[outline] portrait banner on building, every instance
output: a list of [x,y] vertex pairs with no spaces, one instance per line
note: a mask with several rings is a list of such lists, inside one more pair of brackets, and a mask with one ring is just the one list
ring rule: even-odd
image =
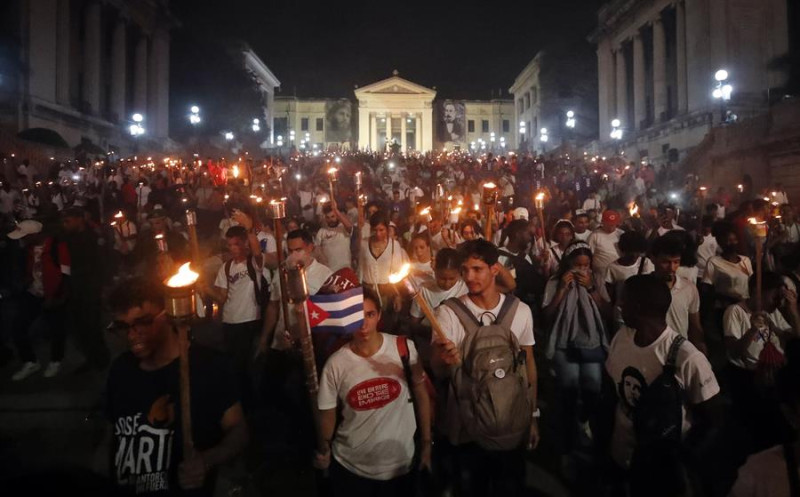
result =
[[464,143],[466,139],[466,111],[464,101],[448,100],[442,100],[436,107],[436,140],[440,143],[444,144],[449,143]]
[[340,100],[326,102],[325,117],[325,141],[328,143],[350,143],[354,135],[353,125],[354,121],[353,116],[353,106],[351,101],[344,99]]

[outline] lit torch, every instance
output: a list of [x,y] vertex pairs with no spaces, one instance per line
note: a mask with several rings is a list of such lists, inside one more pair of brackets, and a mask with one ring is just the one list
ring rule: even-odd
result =
[[544,215],[544,204],[545,192],[540,192],[534,197],[535,205],[539,219],[542,231],[545,241],[549,243],[549,238],[545,224]]
[[438,342],[443,343],[448,340],[436,318],[433,311],[428,304],[413,281],[413,279],[408,277],[410,270],[410,265],[407,263],[403,265],[398,273],[394,273],[389,276],[390,283],[394,285],[401,283],[419,306],[425,316],[431,324],[432,329],[436,335]]
[[755,297],[756,301],[756,312],[761,312],[762,308],[762,276],[763,244],[767,237],[768,229],[766,221],[760,221],[754,217],[750,217],[748,221],[751,232],[756,240],[756,256],[755,260],[756,264],[756,282],[757,292]]
[[172,276],[164,282],[165,288],[165,301],[166,313],[172,320],[178,332],[179,342],[180,395],[181,415],[181,424],[183,436],[183,456],[185,460],[192,456],[193,449],[190,390],[189,347],[189,321],[194,316],[195,302],[194,285],[198,279],[199,275],[190,269],[189,262],[179,268],[178,273]]
[[639,216],[639,209],[638,205],[634,202],[632,202],[630,207],[629,209],[629,213],[630,217],[638,218]]

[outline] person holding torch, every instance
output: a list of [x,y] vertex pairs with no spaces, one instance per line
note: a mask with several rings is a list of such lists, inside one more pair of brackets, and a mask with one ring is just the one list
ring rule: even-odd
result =
[[140,278],[124,282],[112,291],[107,302],[115,318],[109,330],[126,339],[129,350],[118,357],[111,366],[107,381],[106,417],[112,424],[112,479],[117,488],[113,495],[183,495],[212,496],[214,491],[216,467],[233,459],[243,451],[248,442],[248,432],[231,367],[221,355],[192,343],[189,350],[191,373],[192,454],[183,458],[180,449],[186,436],[182,429],[179,378],[179,363],[180,349],[178,335],[165,311],[164,287]]

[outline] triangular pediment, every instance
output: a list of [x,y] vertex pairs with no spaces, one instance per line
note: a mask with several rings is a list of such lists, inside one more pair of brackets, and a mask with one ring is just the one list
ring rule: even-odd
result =
[[370,95],[390,95],[394,94],[407,96],[412,95],[426,96],[432,98],[436,96],[436,91],[409,81],[398,76],[393,76],[389,78],[355,90],[356,98],[363,97]]

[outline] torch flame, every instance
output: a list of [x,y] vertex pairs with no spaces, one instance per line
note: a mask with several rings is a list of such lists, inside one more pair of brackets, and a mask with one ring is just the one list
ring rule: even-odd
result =
[[543,201],[544,199],[545,195],[542,191],[535,196],[535,200],[538,201]]
[[740,184],[738,185],[737,186],[737,187],[740,193],[741,192],[743,191],[743,186],[744,185]]
[[700,191],[705,192],[707,189],[707,187],[703,186],[701,186],[700,189]]
[[479,211],[480,210],[480,206],[479,204],[475,204],[474,203],[473,208],[475,211]]
[[492,182],[488,182],[483,185],[483,188],[488,189],[495,189],[496,187],[496,185]]
[[639,206],[634,203],[632,203],[630,208],[629,209],[629,213],[631,217],[635,216],[639,211]]
[[754,217],[750,217],[749,219],[748,217],[748,223],[754,225],[763,224],[765,223],[758,220],[758,219]]
[[462,210],[461,207],[454,208],[451,212],[452,215],[458,215],[460,214]]
[[430,214],[430,207],[425,207],[420,213],[420,215],[424,215],[426,216]]
[[233,174],[234,178],[238,178],[240,174],[239,166],[238,165],[234,165],[233,168]]
[[399,283],[401,281],[406,278],[409,273],[410,269],[410,263],[405,263],[401,268],[399,272],[390,274],[389,279],[390,283],[393,284]]
[[113,218],[120,219],[124,217],[124,216],[123,212],[121,210],[113,216],[115,217]]
[[333,167],[332,167],[328,169],[328,174],[332,176],[335,176],[338,170],[337,168]]
[[170,277],[166,284],[168,287],[175,288],[185,287],[192,285],[197,281],[199,274],[194,272],[190,269],[190,263],[186,263],[179,268],[178,273]]
[[159,240],[160,240],[164,238],[163,234],[158,234],[154,236],[154,239]]

